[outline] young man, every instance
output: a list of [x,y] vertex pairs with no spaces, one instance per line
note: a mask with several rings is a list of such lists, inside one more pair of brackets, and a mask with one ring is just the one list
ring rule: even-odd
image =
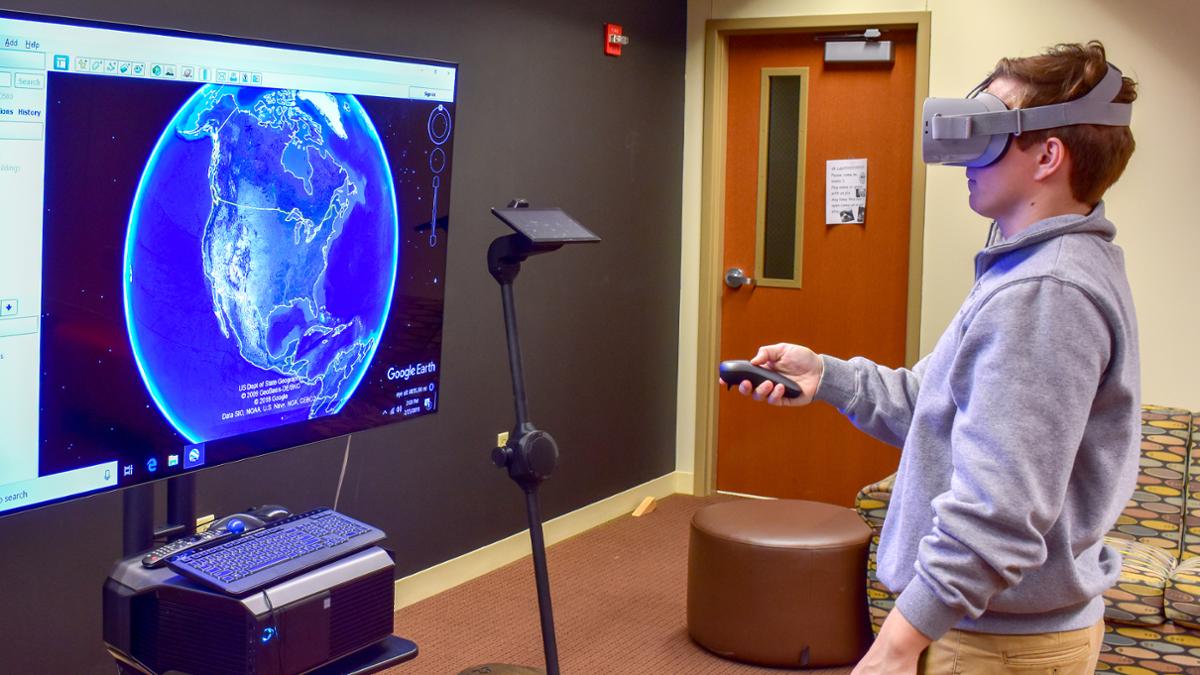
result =
[[1135,146],[1127,122],[1136,84],[1108,65],[1101,43],[1060,45],[1039,56],[1001,60],[973,99],[955,103],[988,111],[966,124],[926,117],[933,138],[926,138],[926,161],[945,161],[937,136],[961,145],[974,129],[989,134],[986,152],[971,151],[950,161],[965,165],[971,209],[994,220],[987,245],[975,258],[975,286],[932,352],[911,370],[885,368],[861,357],[845,361],[788,343],[761,347],[753,362],[795,379],[805,395],[785,400],[782,385],[741,383],[740,392],[776,405],[804,405],[815,399],[833,404],[863,431],[903,449],[879,549],[878,577],[900,596],[875,642],[854,673],[912,673],[1093,672],[1103,636],[1103,593],[1118,577],[1121,557],[1101,540],[1115,522],[1135,485],[1140,435],[1138,343],[1131,295],[1113,224],[1106,219],[1101,195],[1119,178]]

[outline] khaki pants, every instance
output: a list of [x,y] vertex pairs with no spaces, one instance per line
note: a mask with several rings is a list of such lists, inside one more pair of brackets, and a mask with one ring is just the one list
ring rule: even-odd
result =
[[1045,674],[1064,675],[1091,675],[1095,671],[1104,634],[1104,622],[1100,621],[1090,628],[1054,633],[1019,635],[988,634],[951,630],[929,647],[921,657],[919,672],[928,675],[985,675],[1015,673],[1023,675]]

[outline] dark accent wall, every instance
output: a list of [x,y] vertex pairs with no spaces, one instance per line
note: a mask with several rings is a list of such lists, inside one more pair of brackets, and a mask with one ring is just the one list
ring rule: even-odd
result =
[[[680,1],[459,0],[440,2],[400,0],[170,0],[0,0],[9,9],[446,60],[460,63],[440,406],[438,414],[353,435],[339,509],[385,529],[402,577],[500,539],[525,528],[522,492],[488,460],[496,432],[511,428],[513,413],[498,287],[485,270],[486,246],[507,229],[487,211],[519,195],[538,205],[559,205],[604,238],[602,244],[571,247],[527,262],[515,286],[532,421],[555,436],[563,452],[559,470],[542,488],[543,517],[550,519],[674,470],[674,452],[686,2]],[[117,492],[0,519],[0,672],[109,673],[113,670],[101,647],[100,588],[112,561],[120,556],[122,497]],[[347,438],[340,438],[209,470],[198,475],[200,513],[225,513],[258,503],[279,503],[300,510],[333,503]],[[623,24],[631,42],[619,60],[602,55],[602,25],[605,20]]]

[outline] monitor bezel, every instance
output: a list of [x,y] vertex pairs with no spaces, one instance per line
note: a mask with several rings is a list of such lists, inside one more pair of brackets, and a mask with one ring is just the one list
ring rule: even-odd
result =
[[351,50],[307,43],[293,43],[217,33],[209,33],[118,22],[79,18],[62,15],[34,13],[0,8],[0,18],[48,23],[106,30],[141,33],[188,39],[195,39],[264,47],[307,51],[319,53],[413,63],[451,68],[455,70],[455,88],[453,101],[457,104],[458,72],[460,63],[436,59],[390,54],[365,50]]
[[[0,8],[0,19],[36,22],[121,32],[128,32],[198,40],[345,56],[450,68],[454,70],[454,85],[451,102],[457,106],[460,68],[460,63],[445,60],[407,56],[362,50],[352,50],[298,42],[294,43],[216,33],[209,33],[144,25],[23,11]],[[174,474],[139,481],[131,484],[100,488],[0,512],[0,520],[63,504],[92,498],[102,495],[119,493],[129,489],[151,487],[158,483],[194,476],[211,469],[230,466],[263,457],[349,436],[358,431],[351,432],[209,465],[200,466]],[[400,420],[361,429],[363,431],[394,425],[408,420]],[[442,357],[439,350],[439,365]],[[432,413],[440,412],[440,407]]]

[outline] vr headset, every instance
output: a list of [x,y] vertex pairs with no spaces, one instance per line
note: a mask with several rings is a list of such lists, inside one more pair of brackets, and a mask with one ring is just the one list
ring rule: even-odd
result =
[[1131,118],[1132,104],[1112,102],[1122,88],[1122,73],[1109,63],[1108,70],[1100,82],[1081,98],[1063,103],[1023,109],[1010,109],[997,97],[983,90],[991,81],[986,79],[964,99],[927,98],[923,107],[923,158],[926,163],[973,167],[987,166],[1003,155],[1012,137],[1024,132],[1081,124],[1129,126]]

